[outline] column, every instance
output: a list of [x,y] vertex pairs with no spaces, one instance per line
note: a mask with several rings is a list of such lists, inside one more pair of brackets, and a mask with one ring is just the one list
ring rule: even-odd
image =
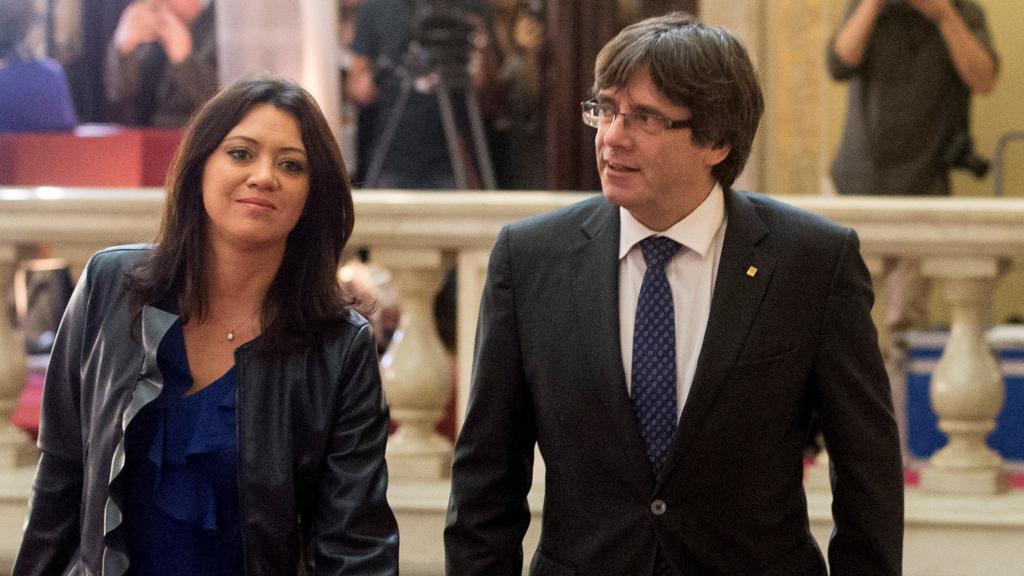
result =
[[1003,405],[1005,389],[998,363],[984,337],[988,305],[992,297],[994,284],[1005,263],[994,257],[972,258],[926,258],[921,271],[935,281],[951,308],[951,329],[948,341],[931,378],[931,402],[939,420],[939,427],[949,438],[949,443],[932,457],[922,471],[921,484],[925,490],[946,493],[991,494],[1005,491],[1008,484],[1001,457],[985,444],[986,437],[995,428],[995,420]]
[[[32,463],[37,455],[28,435],[11,424],[10,419],[26,381],[26,361],[24,344],[21,338],[12,330],[5,313],[0,318],[0,470],[8,470]],[[8,303],[17,261],[15,247],[11,245],[0,245],[0,303]]]
[[389,441],[387,451],[389,474],[392,478],[441,479],[450,474],[452,446],[450,442],[434,430],[442,418],[451,389],[452,373],[450,359],[437,334],[433,314],[433,301],[443,276],[441,255],[439,251],[426,249],[392,250],[380,249],[373,252],[374,263],[389,269],[401,303],[401,319],[399,328],[381,363],[384,390],[390,404],[391,418],[400,426]]

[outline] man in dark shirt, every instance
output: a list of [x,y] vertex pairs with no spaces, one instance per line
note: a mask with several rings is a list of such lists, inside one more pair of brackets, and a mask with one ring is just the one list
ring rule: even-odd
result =
[[832,174],[840,194],[925,195],[949,194],[948,168],[941,159],[957,137],[963,136],[971,93],[988,93],[996,82],[997,59],[981,8],[971,0],[852,0],[844,20],[829,47],[829,69],[833,79],[850,81],[846,126],[841,146],[832,166]]
[[[829,71],[834,79],[850,81],[845,132],[831,172],[839,194],[913,196],[949,195],[949,164],[946,156],[956,144],[966,142],[970,97],[972,93],[988,93],[994,85],[998,61],[981,8],[971,0],[851,0],[844,19],[828,47]],[[904,257],[890,265],[883,278],[887,304],[884,320],[892,336],[887,362],[892,373],[901,373],[905,349],[904,331],[926,326],[929,283],[921,274],[919,260]],[[897,413],[902,413],[903,394],[900,386],[893,386]]]

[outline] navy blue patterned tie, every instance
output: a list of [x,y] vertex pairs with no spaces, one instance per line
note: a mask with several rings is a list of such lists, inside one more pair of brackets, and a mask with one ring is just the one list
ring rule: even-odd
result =
[[677,408],[675,321],[671,289],[664,268],[669,259],[678,251],[680,244],[667,237],[651,236],[639,242],[647,267],[641,287],[637,306],[633,341],[631,394],[634,410],[653,470],[658,477],[665,463],[676,426]]
[[[664,268],[669,259],[678,251],[680,244],[666,237],[654,236],[641,240],[640,245],[647,267],[642,283],[636,311],[633,343],[631,395],[635,414],[655,476],[660,478],[676,426],[677,408],[677,381],[674,310],[671,290]],[[660,545],[656,552],[654,576],[672,576],[672,571]]]

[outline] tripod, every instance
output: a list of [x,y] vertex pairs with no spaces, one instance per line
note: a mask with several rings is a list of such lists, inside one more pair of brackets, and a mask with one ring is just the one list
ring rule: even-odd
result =
[[[451,165],[457,189],[468,189],[468,166],[460,145],[460,135],[453,102],[453,92],[461,89],[473,147],[475,164],[485,189],[496,189],[496,184],[485,132],[475,91],[468,78],[463,78],[451,83],[446,73],[438,72],[436,84],[431,89],[437,100]],[[404,67],[397,67],[401,82],[394,107],[390,110],[380,139],[374,147],[366,178],[366,186],[370,188],[376,187],[393,140],[398,130],[413,87],[413,75]]]

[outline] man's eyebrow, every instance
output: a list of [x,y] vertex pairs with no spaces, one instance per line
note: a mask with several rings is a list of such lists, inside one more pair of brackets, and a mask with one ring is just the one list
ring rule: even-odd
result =
[[634,113],[640,113],[665,117],[664,113],[658,109],[647,105],[638,105],[634,107]]

